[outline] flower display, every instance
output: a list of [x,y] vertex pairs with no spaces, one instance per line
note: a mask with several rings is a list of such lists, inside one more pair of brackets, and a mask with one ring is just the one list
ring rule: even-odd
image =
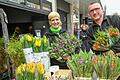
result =
[[82,49],[79,54],[73,54],[71,58],[72,59],[68,59],[67,61],[68,63],[68,67],[72,70],[74,76],[77,77],[91,77],[93,72],[93,61],[95,54],[91,52],[82,51]]
[[[17,68],[16,72],[17,80],[44,80],[44,73],[45,73],[43,64],[39,63],[32,63],[28,64],[22,64]],[[36,74],[37,74],[37,75],[36,76]]]
[[29,34],[25,34],[20,40],[21,44],[22,44],[23,48],[31,48],[33,44],[33,36]]
[[75,34],[65,33],[64,35],[60,35],[58,39],[58,37],[54,38],[56,39],[56,41],[52,43],[49,49],[49,54],[50,52],[49,56],[58,60],[58,61],[65,62],[71,55],[75,53],[75,50],[77,46],[80,46],[81,41],[80,40],[76,38],[77,37],[73,35]]
[[99,55],[94,58],[94,63],[93,61],[94,67],[94,68],[98,77],[102,79],[107,79],[116,80],[120,73],[120,65],[119,61],[120,61],[119,57],[115,56],[111,54],[106,54],[108,55]]
[[93,47],[92,45],[93,50],[99,51],[103,51],[110,50],[111,49],[111,45],[112,47],[120,38],[120,34],[118,29],[116,28],[111,27],[106,30],[104,31],[97,30],[97,31],[94,36],[95,40],[92,42],[94,42]]

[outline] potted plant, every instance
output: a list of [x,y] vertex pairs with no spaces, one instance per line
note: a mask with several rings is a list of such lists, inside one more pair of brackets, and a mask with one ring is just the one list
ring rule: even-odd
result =
[[23,63],[27,62],[25,60],[24,53],[22,49],[22,45],[21,45],[20,41],[13,38],[10,38],[10,40],[6,49],[6,50],[8,53],[13,63],[13,66],[16,67],[17,67]]
[[39,37],[34,36],[36,37],[33,38],[33,50],[34,54],[35,62],[39,62],[43,63],[45,67],[45,71],[48,71],[50,66],[50,59],[48,55],[49,54],[48,50],[49,44],[49,42],[45,35],[41,38]]
[[82,51],[82,49],[79,54],[73,54],[71,58],[72,59],[69,59],[67,60],[68,66],[72,71],[73,73],[73,77],[74,75],[75,80],[91,80],[92,78],[91,79],[94,70],[93,65],[93,61],[95,54],[91,52]]
[[30,34],[26,34],[24,35],[20,38],[20,42],[22,45],[23,50],[27,64],[28,63],[34,62],[33,49],[32,50],[33,44],[33,36]]
[[94,62],[93,65],[94,63],[94,68],[98,77],[100,78],[98,79],[106,79],[104,80],[108,79],[112,80],[116,80],[117,78],[120,74],[120,65],[119,61],[120,61],[119,57],[116,56],[112,54],[107,53],[109,54],[105,55],[99,55],[94,58]]

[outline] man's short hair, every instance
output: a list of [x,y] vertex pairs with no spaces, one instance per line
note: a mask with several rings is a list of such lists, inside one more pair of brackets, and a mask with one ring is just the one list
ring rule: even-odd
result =
[[88,6],[93,5],[91,4],[99,3],[102,9],[103,9],[103,7],[101,3],[102,2],[93,1],[91,2],[90,2]]

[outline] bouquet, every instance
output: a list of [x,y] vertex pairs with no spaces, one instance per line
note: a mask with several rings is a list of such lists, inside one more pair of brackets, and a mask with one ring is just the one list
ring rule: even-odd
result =
[[36,63],[32,63],[28,64],[22,64],[17,68],[16,72],[17,80],[44,80],[44,73],[45,73],[43,64],[39,63],[35,64]]
[[22,44],[23,48],[32,48],[33,44],[33,36],[29,34],[26,34],[23,36],[22,37],[20,40],[21,44]]
[[112,47],[120,38],[120,34],[118,29],[116,28],[111,27],[106,30],[104,31],[97,30],[97,31],[94,36],[95,40],[92,42],[94,42],[93,47],[92,45],[93,50],[100,51],[106,51],[111,49],[111,45]]
[[93,59],[95,55],[94,53],[90,52],[83,51],[81,50],[79,54],[73,54],[71,58],[72,59],[69,59],[67,60],[68,66],[72,71],[74,76],[77,77],[91,77],[93,73],[94,69],[93,71]]
[[53,44],[52,43],[49,49],[49,56],[52,58],[54,58],[61,62],[65,62],[71,55],[75,53],[75,50],[77,46],[80,46],[81,41],[80,40],[76,38],[77,37],[73,35],[75,34],[65,33],[64,35],[60,35],[59,39],[58,37],[54,38],[56,39],[55,43],[54,41]]
[[108,55],[100,55],[95,57],[94,60],[93,65],[94,63],[94,68],[98,77],[102,79],[107,79],[116,80],[120,73],[120,65],[119,61],[120,61],[119,57],[117,57],[111,54],[106,54]]

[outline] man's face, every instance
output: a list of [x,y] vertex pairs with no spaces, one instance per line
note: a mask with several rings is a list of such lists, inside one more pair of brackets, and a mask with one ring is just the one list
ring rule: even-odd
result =
[[58,27],[62,25],[61,21],[59,17],[54,17],[49,20],[49,24],[54,28],[60,28]]
[[89,10],[89,14],[94,21],[96,21],[100,20],[103,16],[104,13],[102,8],[100,4],[98,3],[93,3],[95,4],[89,5],[88,10]]

